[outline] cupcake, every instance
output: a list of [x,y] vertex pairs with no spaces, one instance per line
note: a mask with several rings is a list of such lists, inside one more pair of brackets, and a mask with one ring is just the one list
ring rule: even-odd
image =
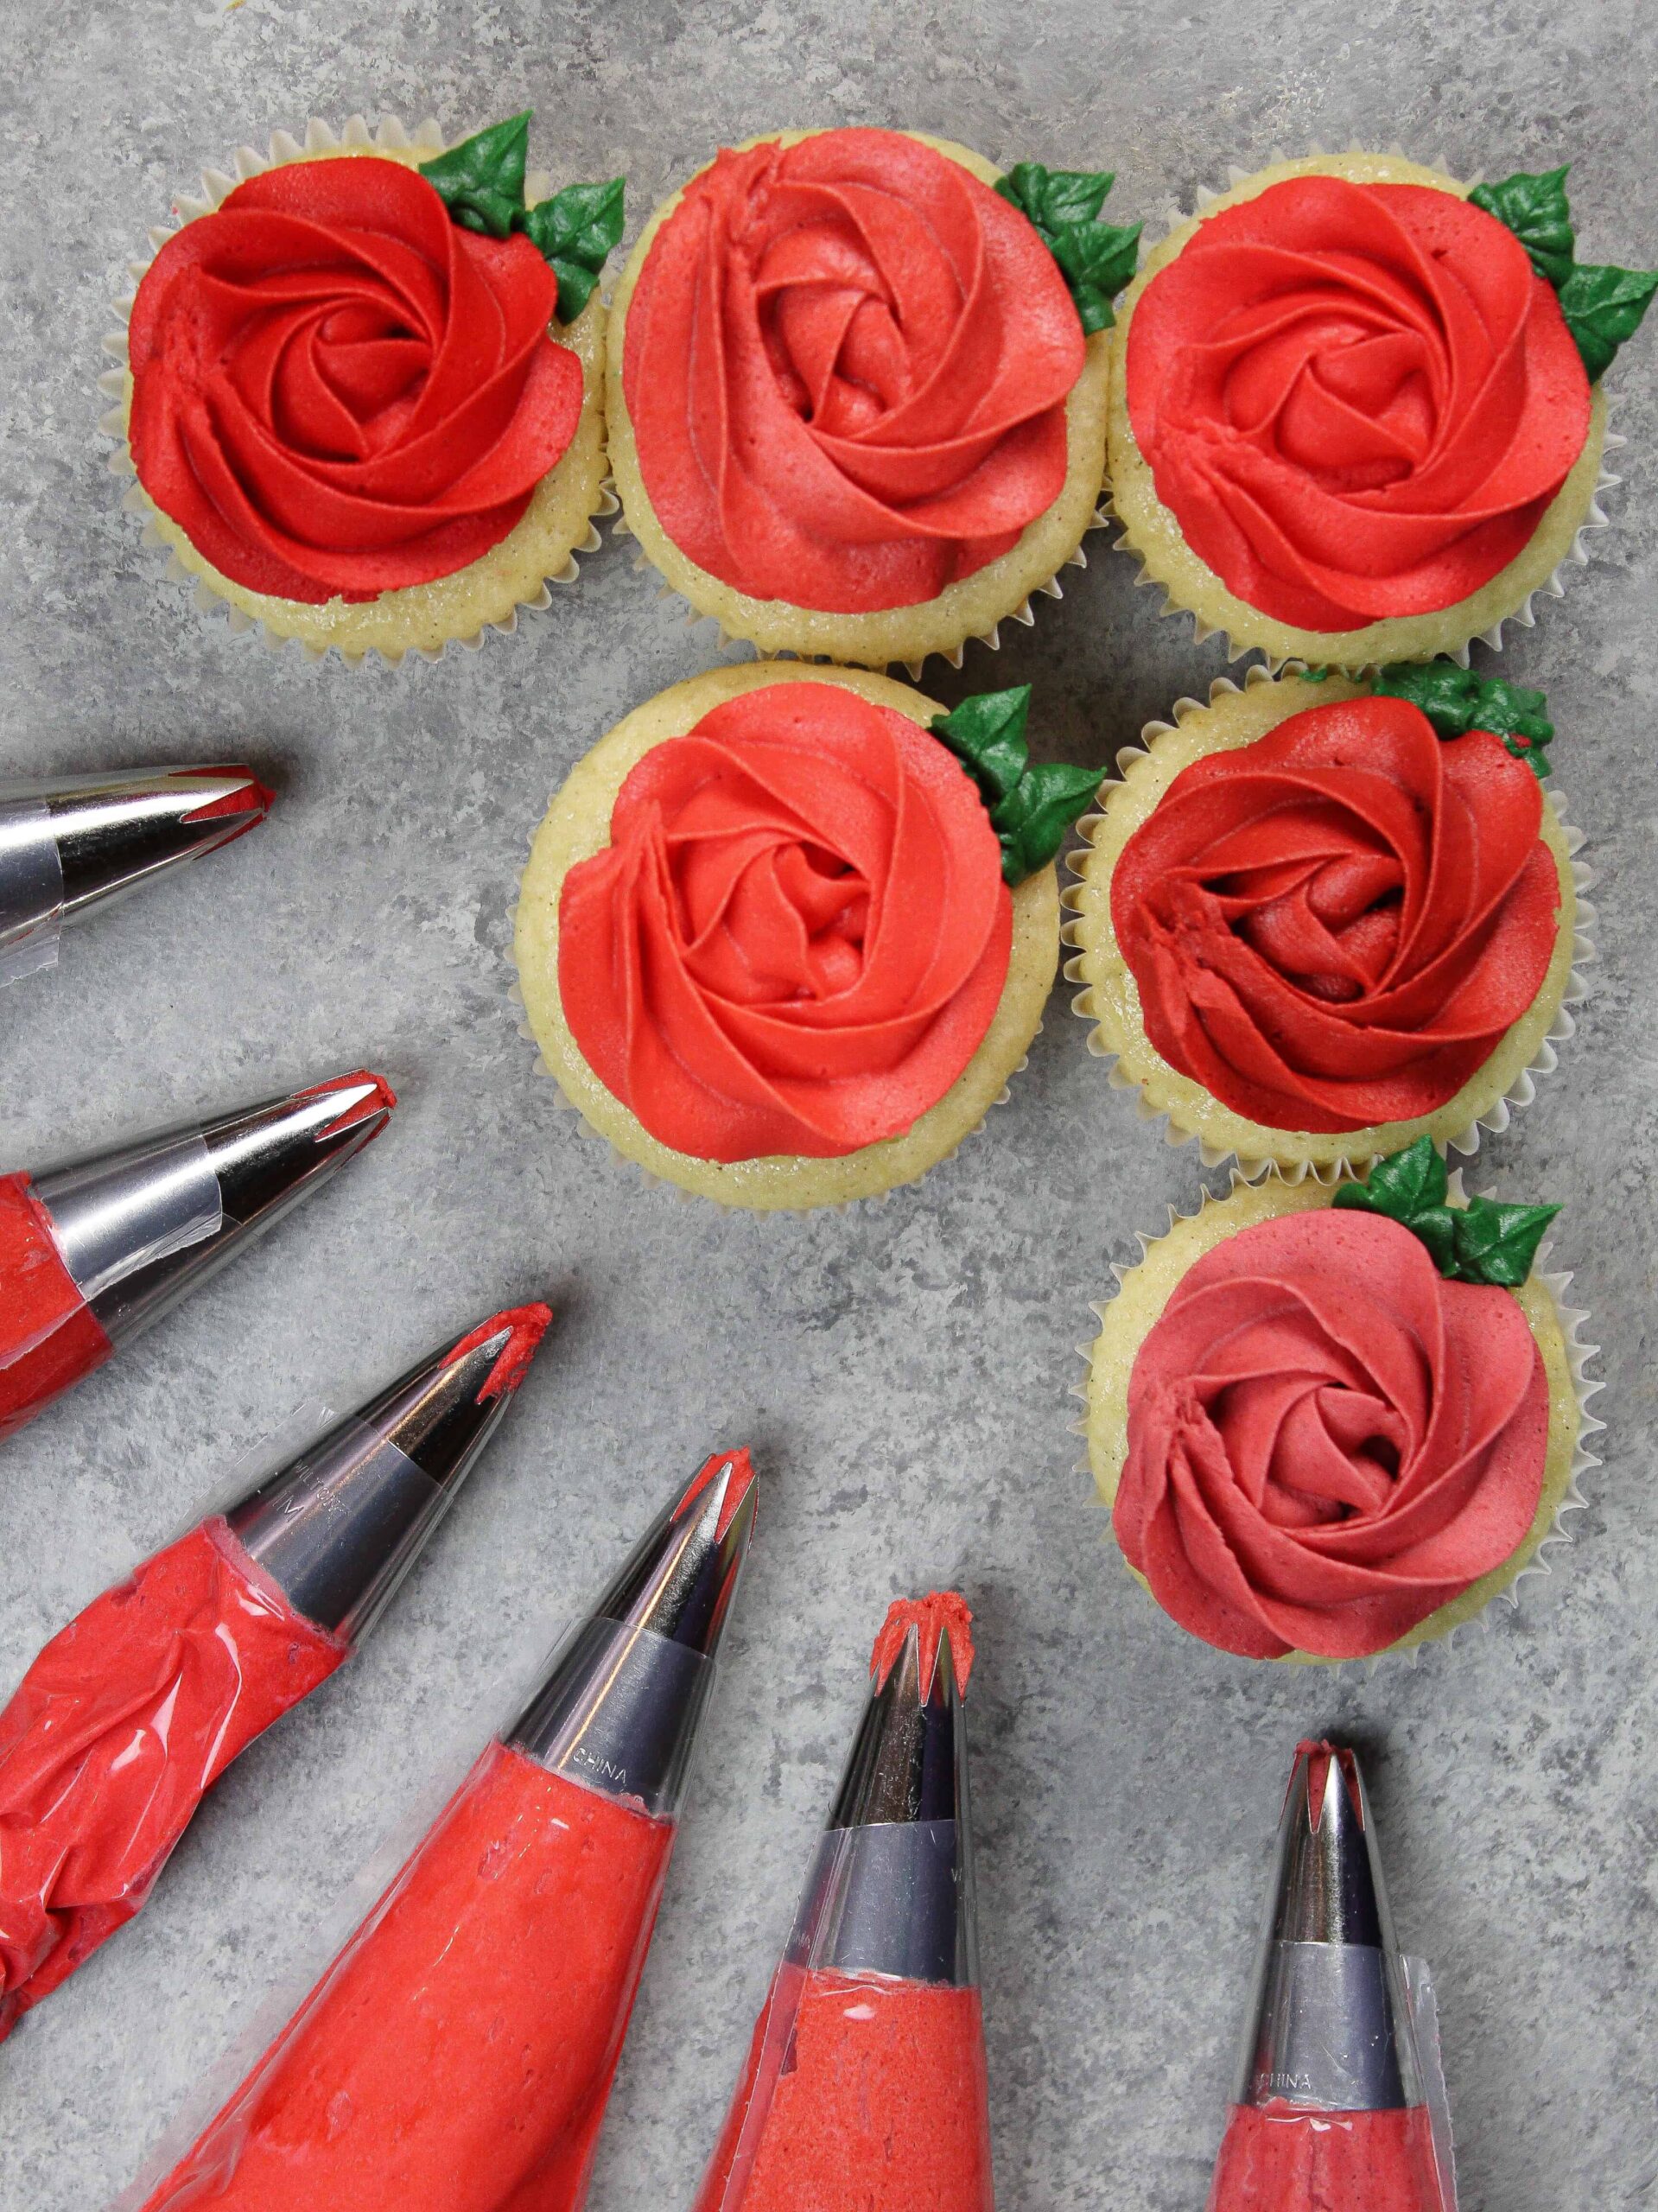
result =
[[1341,1662],[1440,1639],[1512,1586],[1576,1496],[1573,1476],[1592,1462],[1579,1439],[1601,1425],[1585,1413],[1579,1319],[1556,1303],[1567,1278],[1540,1279],[1532,1263],[1553,1207],[1463,1202],[1426,1136],[1333,1192],[1312,1182],[1242,1185],[1150,1243],[1102,1315],[1085,1393],[1089,1460],[1128,1566],[1175,1623],[1217,1649],[1247,1657]]
[[1025,734],[1030,688],[975,697],[948,714],[912,690],[874,673],[751,664],[713,670],[663,692],[626,716],[575,767],[534,837],[515,920],[515,957],[528,1023],[549,1071],[593,1130],[654,1176],[734,1207],[797,1210],[873,1196],[922,1175],[975,1130],[1025,1059],[1058,968],[1060,909],[1052,856],[1098,785],[1098,772],[1029,762]]
[[527,111],[447,149],[385,123],[375,139],[356,121],[341,141],[314,123],[303,145],[279,132],[268,162],[245,149],[239,184],[209,174],[211,200],[159,241],[132,301],[111,429],[137,477],[136,501],[198,586],[199,601],[227,603],[233,624],[355,659],[372,650],[396,662],[410,649],[435,658],[451,639],[476,643],[484,625],[513,627],[519,605],[546,606],[546,582],[574,579],[573,552],[597,545],[590,518],[607,508],[600,381],[605,319],[596,277],[622,229],[622,180],[574,186],[530,203],[525,196]]
[[1594,511],[1606,421],[1600,378],[1645,312],[1658,276],[1579,264],[1562,170],[1474,188],[1396,156],[1350,153],[1280,163],[1241,181],[1155,248],[1125,301],[1112,357],[1109,445],[1111,493],[1128,547],[1204,634],[1224,630],[1234,647],[1350,668],[1455,652],[1521,611],[1568,555]]
[[876,667],[959,652],[1048,589],[1096,517],[1104,470],[1107,353],[1112,298],[1134,273],[1139,232],[1096,220],[1112,177],[1020,164],[1007,176],[966,148],[909,133],[860,128],[778,134],[724,151],[656,212],[635,247],[614,298],[608,347],[607,399],[613,468],[629,528],[648,559],[697,612],[759,648]]
[[1109,786],[1077,861],[1068,976],[1084,985],[1075,1003],[1120,1086],[1138,1088],[1143,1111],[1167,1116],[1173,1138],[1197,1137],[1210,1163],[1235,1153],[1248,1173],[1265,1163],[1328,1177],[1426,1135],[1471,1153],[1482,1126],[1502,1128],[1574,1025],[1566,1003],[1582,995],[1585,871],[1573,866],[1579,842],[1542,785],[1552,730],[1541,694],[1441,662],[1401,664],[1363,678],[1252,673],[1245,690],[1219,682],[1206,707],[1182,701],[1175,726],[1148,726],[1146,753],[1124,754],[1125,780]]

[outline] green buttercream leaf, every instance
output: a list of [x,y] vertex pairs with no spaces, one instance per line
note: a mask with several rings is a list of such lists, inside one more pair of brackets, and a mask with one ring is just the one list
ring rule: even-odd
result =
[[1372,683],[1375,695],[1405,699],[1420,709],[1442,737],[1457,739],[1472,730],[1484,730],[1499,737],[1510,754],[1527,762],[1540,779],[1548,773],[1550,765],[1546,748],[1555,734],[1543,692],[1496,677],[1489,677],[1446,660],[1396,664],[1379,671]]
[[1408,1225],[1411,1217],[1425,1211],[1445,1207],[1449,1181],[1445,1161],[1426,1133],[1408,1146],[1373,1163],[1367,1181],[1343,1184],[1333,1199],[1337,1206],[1383,1213]]
[[1025,736],[1031,697],[1029,684],[1008,690],[970,696],[949,714],[933,718],[930,728],[969,771],[989,806],[994,806],[1012,795],[1028,768],[1028,749]]
[[1466,1282],[1515,1288],[1527,1281],[1543,1232],[1560,1209],[1554,1205],[1508,1205],[1476,1197],[1464,1208],[1449,1205],[1446,1166],[1426,1134],[1407,1147],[1372,1164],[1367,1181],[1343,1184],[1333,1196],[1336,1207],[1381,1213],[1398,1222],[1422,1243],[1442,1275]]
[[550,263],[559,257],[572,260],[596,273],[619,243],[624,227],[625,178],[615,178],[604,182],[574,184],[526,210],[518,225]]
[[583,264],[560,257],[548,257],[551,267],[557,278],[558,289],[556,311],[558,321],[567,325],[574,321],[584,308],[599,280],[598,273]]
[[1137,264],[1141,226],[1115,226],[1096,222],[1069,224],[1055,231],[1050,241],[1055,258],[1064,274],[1087,333],[1112,326],[1115,319],[1111,300],[1132,281]]
[[518,224],[552,267],[559,281],[557,315],[561,322],[571,323],[586,305],[609,255],[619,243],[624,227],[625,178],[615,178],[602,182],[574,184],[522,213]]
[[1561,308],[1591,383],[1598,381],[1614,358],[1620,345],[1632,335],[1640,324],[1658,287],[1658,272],[1630,270],[1617,267],[1578,265],[1558,288]]
[[1051,170],[1039,162],[1018,162],[994,189],[1026,215],[1051,251],[1067,281],[1086,335],[1110,327],[1115,320],[1112,300],[1134,276],[1141,226],[1117,226],[1102,224],[1096,219],[1115,181],[1113,173]]
[[1558,289],[1571,273],[1575,261],[1575,238],[1566,188],[1569,165],[1540,174],[1518,173],[1501,181],[1477,187],[1469,194],[1470,200],[1502,222],[1525,246],[1535,271]]
[[1553,1205],[1529,1205],[1497,1203],[1476,1197],[1465,1209],[1454,1211],[1456,1276],[1463,1281],[1515,1289],[1529,1275],[1541,1237],[1560,1208]]
[[526,111],[473,136],[419,167],[421,172],[440,194],[454,221],[464,228],[504,239],[522,216],[528,138],[531,111]]
[[1446,1205],[1422,1208],[1402,1224],[1424,1244],[1439,1273],[1448,1278],[1455,1274],[1455,1224],[1460,1217],[1458,1211]]
[[1050,169],[1039,163],[1020,162],[996,188],[1001,195],[1017,204],[1036,226],[1045,232],[1070,224],[1091,222],[1097,218],[1115,181],[1114,173]]
[[1016,885],[1052,861],[1063,844],[1068,830],[1095,798],[1103,772],[1058,763],[1045,763],[1029,767],[1013,791],[991,810],[990,821],[1002,844],[1002,874],[1010,886]]
[[1097,791],[1103,772],[1054,764],[1030,765],[1026,734],[1032,688],[1026,685],[1001,691],[969,696],[950,714],[933,717],[929,728],[963,766],[975,783],[1001,847],[1003,878],[1015,886],[1053,860],[1070,824],[1086,810]]

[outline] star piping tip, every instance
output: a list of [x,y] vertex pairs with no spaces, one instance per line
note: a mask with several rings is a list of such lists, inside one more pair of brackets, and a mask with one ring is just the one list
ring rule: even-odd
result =
[[719,1520],[715,1533],[715,1541],[723,1538],[758,1478],[746,1446],[733,1450],[717,1452],[710,1455],[687,1488],[676,1510],[675,1519],[683,1517],[696,1500],[721,1475],[728,1472]]
[[523,1382],[553,1318],[550,1307],[538,1301],[497,1313],[456,1342],[449,1356],[454,1361],[499,1337],[503,1341],[495,1362],[476,1395],[479,1404],[516,1392]]
[[970,1625],[974,1618],[963,1598],[956,1592],[932,1592],[921,1598],[894,1600],[877,1636],[871,1655],[870,1668],[875,1691],[883,1689],[912,1633],[918,1637],[918,1678],[924,1696],[931,1691],[941,1648],[948,1645],[958,1697],[965,1696],[975,1656]]
[[341,1102],[340,1113],[315,1134],[319,1135],[335,1135],[378,1115],[387,1120],[398,1103],[397,1093],[386,1077],[371,1070],[359,1069],[292,1094],[297,1099],[319,1098],[337,1093]]
[[181,817],[189,826],[219,818],[246,815],[248,818],[234,834],[240,836],[265,819],[276,801],[276,794],[247,766],[239,764],[211,766],[179,771],[186,779],[239,779],[237,788],[226,791]]
[[1286,1793],[1286,1804],[1299,1781],[1304,1779],[1305,1807],[1309,1827],[1316,1832],[1324,1820],[1332,1770],[1345,1790],[1354,1815],[1362,1829],[1367,1826],[1366,1804],[1356,1757],[1352,1748],[1324,1739],[1306,1738],[1297,1744],[1294,1766]]

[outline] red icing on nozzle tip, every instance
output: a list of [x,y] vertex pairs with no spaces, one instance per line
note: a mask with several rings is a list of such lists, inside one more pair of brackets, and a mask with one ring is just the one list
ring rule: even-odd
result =
[[236,765],[190,768],[178,772],[183,776],[204,779],[238,776],[245,779],[243,787],[203,804],[181,817],[187,825],[252,811],[253,817],[237,835],[244,834],[264,818],[275,803],[276,793],[245,766]]
[[553,1317],[549,1306],[537,1302],[495,1313],[454,1345],[450,1357],[457,1360],[505,1328],[511,1331],[509,1338],[477,1395],[479,1404],[516,1391],[524,1379]]
[[934,1592],[919,1599],[904,1599],[893,1603],[872,1650],[871,1669],[876,1690],[882,1688],[901,1656],[907,1637],[912,1628],[918,1633],[920,1679],[924,1691],[932,1683],[942,1635],[948,1629],[957,1694],[964,1697],[975,1658],[970,1610],[959,1593]]
[[1356,1756],[1350,1747],[1335,1745],[1325,1739],[1302,1739],[1296,1747],[1296,1765],[1304,1755],[1307,1758],[1307,1815],[1310,1828],[1318,1828],[1326,1791],[1329,1768],[1332,1760],[1336,1763],[1361,1827],[1364,1825],[1364,1808]]
[[389,1114],[397,1106],[397,1096],[388,1080],[372,1071],[359,1070],[292,1094],[298,1098],[322,1097],[329,1094],[355,1089],[365,1084],[372,1086],[372,1094],[353,1104],[319,1134],[333,1135],[359,1123],[378,1113]]
[[724,1536],[739,1507],[757,1478],[746,1446],[733,1450],[716,1452],[710,1456],[687,1488],[676,1511],[682,1516],[727,1464],[734,1471],[726,1491],[715,1540]]

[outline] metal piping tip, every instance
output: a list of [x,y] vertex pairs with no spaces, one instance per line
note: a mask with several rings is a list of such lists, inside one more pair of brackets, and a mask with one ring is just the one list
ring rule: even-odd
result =
[[1356,1756],[1350,1747],[1311,1741],[1299,1744],[1278,1833],[1274,1876],[1235,2102],[1258,2105],[1283,2101],[1326,2109],[1378,2111],[1420,2104],[1420,2079],[1368,1797]]
[[683,1795],[698,1724],[711,1688],[715,1662],[752,1535],[757,1499],[756,1475],[746,1449],[712,1455],[689,1484],[678,1489],[638,1541],[589,1615],[556,1654],[538,1688],[506,1735],[506,1742],[556,1771],[658,1814],[672,1815]]
[[549,1307],[537,1304],[498,1313],[458,1340],[441,1347],[253,1488],[226,1516],[233,1535],[302,1614],[351,1642],[359,1642],[385,1607],[450,1505],[522,1381],[552,1318]]
[[[54,874],[61,922],[77,922],[91,907],[111,902],[161,873],[225,846],[264,820],[275,796],[245,766],[212,766],[116,771],[49,780],[0,783],[0,810],[18,823],[20,835],[7,839],[0,874]],[[0,912],[6,907],[5,885],[0,880]],[[20,834],[26,817],[29,835]]]
[[872,1654],[870,1695],[829,1823],[830,1828],[955,1819],[965,1789],[966,1751],[964,1694],[974,1658],[969,1609],[955,1593],[932,1593],[922,1601],[900,1600],[891,1608]]
[[973,1661],[969,1612],[958,1595],[937,1593],[893,1605],[873,1649],[870,1693],[798,1918],[789,1955],[808,1968],[890,1975],[912,1980],[961,1986],[976,1983],[978,1974],[964,1695]]
[[715,1656],[746,1549],[757,1502],[754,1471],[747,1451],[740,1448],[733,1453],[714,1453],[685,1489],[667,1505],[634,1548],[594,1609],[595,1616],[670,1639],[709,1658]]
[[359,1071],[211,1121],[185,1124],[33,1177],[34,1193],[48,1211],[64,1264],[112,1343],[127,1341],[355,1156],[382,1131],[396,1106],[396,1096],[383,1076]]

